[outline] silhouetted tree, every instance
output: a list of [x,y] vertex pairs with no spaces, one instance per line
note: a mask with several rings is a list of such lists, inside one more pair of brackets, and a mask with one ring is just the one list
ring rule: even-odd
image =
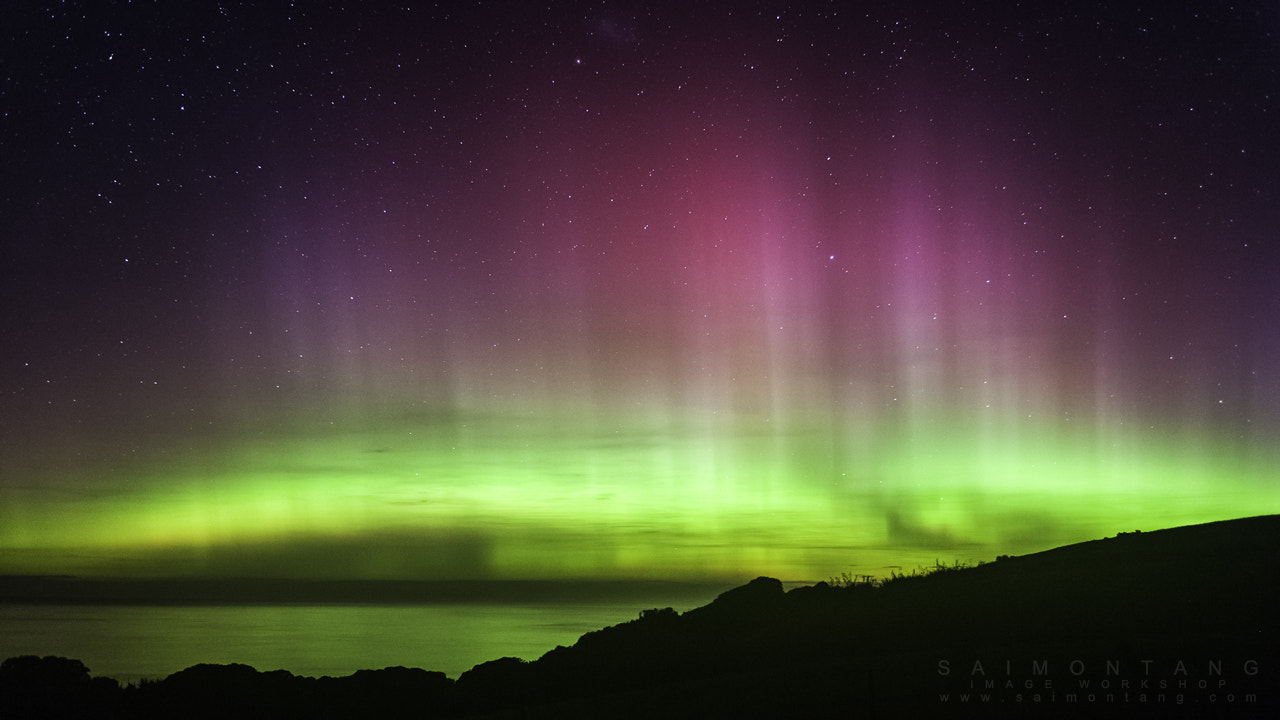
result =
[[81,661],[57,656],[20,656],[7,659],[0,664],[0,718],[115,718],[115,709],[120,699],[120,685],[110,678],[91,678],[89,669]]

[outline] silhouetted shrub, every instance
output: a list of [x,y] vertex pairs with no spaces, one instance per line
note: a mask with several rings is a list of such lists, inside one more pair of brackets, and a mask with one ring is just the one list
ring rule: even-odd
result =
[[831,577],[827,583],[818,583],[841,589],[870,588],[878,587],[881,583],[880,580],[869,574],[863,574],[855,575],[844,571],[839,577]]
[[310,679],[296,677],[284,670],[261,673],[245,664],[199,664],[170,675],[158,684],[151,686],[144,700],[146,709],[156,716],[196,718],[270,718],[290,716],[304,699],[304,690]]
[[444,673],[400,666],[375,670],[361,670],[348,677],[335,679],[327,678],[323,696],[327,699],[325,710],[332,715],[356,718],[372,717],[383,718],[420,718],[445,717],[455,712],[454,683]]
[[890,576],[880,581],[878,586],[883,587],[892,583],[917,580],[938,575],[953,573],[973,568],[973,566],[955,559],[951,565],[942,564],[939,560],[935,560],[935,565],[927,568],[918,567],[907,573],[891,572]]

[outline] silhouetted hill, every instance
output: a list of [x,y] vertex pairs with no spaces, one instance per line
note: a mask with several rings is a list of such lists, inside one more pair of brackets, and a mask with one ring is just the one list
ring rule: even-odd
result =
[[1280,668],[1280,622],[1274,609],[1280,575],[1280,516],[1264,516],[1097,540],[965,569],[945,569],[879,584],[818,585],[785,591],[780,581],[764,577],[723,593],[708,605],[680,614],[669,608],[645,610],[636,620],[585,634],[572,647],[558,647],[532,663],[509,657],[480,664],[453,682],[439,673],[399,668],[362,672],[346,678],[301,678],[282,671],[262,674],[244,666],[198,666],[137,688],[106,687],[63,659],[12,658],[0,671],[3,711],[57,702],[95,708],[107,717],[388,717],[587,718],[763,717],[1211,717],[1248,718],[1277,717]]
[[[999,716],[1034,712],[1036,716],[1149,717],[1187,716],[1274,717],[1280,631],[1275,601],[1280,583],[1280,516],[1268,516],[1146,533],[1127,534],[968,568],[897,579],[877,587],[816,585],[784,593],[780,582],[764,577],[728,592],[709,605],[680,615],[650,611],[631,623],[584,636],[573,648],[559,648],[528,666],[528,684],[541,689],[541,698],[579,696],[593,689],[619,693],[613,717],[725,716],[772,709],[786,715],[845,717],[852,706],[874,716]],[[970,683],[993,691],[980,707],[958,701]],[[1067,696],[1087,679],[1095,691],[1105,679],[1114,693]],[[546,716],[569,716],[568,705]],[[602,698],[583,717],[602,710]],[[664,693],[635,691],[665,686]]]

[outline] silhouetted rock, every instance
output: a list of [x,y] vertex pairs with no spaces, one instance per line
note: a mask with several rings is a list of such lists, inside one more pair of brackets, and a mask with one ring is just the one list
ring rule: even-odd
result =
[[731,589],[721,594],[710,604],[709,608],[722,612],[751,612],[776,608],[783,601],[785,593],[780,580],[768,577],[758,577],[745,585]]

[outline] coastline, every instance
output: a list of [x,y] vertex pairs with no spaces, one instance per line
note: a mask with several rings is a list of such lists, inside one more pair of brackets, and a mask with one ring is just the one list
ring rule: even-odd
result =
[[[96,702],[134,702],[140,718],[187,710],[192,697],[217,696],[222,715],[244,711],[236,699],[244,693],[271,697],[284,716],[357,717],[371,682],[379,687],[382,716],[479,717],[752,717],[770,714],[847,717],[852,707],[891,717],[1003,717],[1023,714],[1066,718],[1085,710],[1093,717],[1201,717],[1209,709],[1223,717],[1269,717],[1276,711],[1280,682],[1280,621],[1272,607],[1280,582],[1280,516],[1263,516],[1100,539],[964,568],[945,567],[880,583],[820,584],[786,590],[778,579],[760,578],[721,593],[708,604],[681,613],[669,608],[644,610],[633,620],[586,633],[570,646],[558,646],[532,661],[509,657],[480,663],[453,680],[438,672],[406,668],[361,671],[345,678],[313,678],[233,664],[194,666],[142,688],[112,688],[102,677]],[[334,700],[317,710],[316,697]]]

